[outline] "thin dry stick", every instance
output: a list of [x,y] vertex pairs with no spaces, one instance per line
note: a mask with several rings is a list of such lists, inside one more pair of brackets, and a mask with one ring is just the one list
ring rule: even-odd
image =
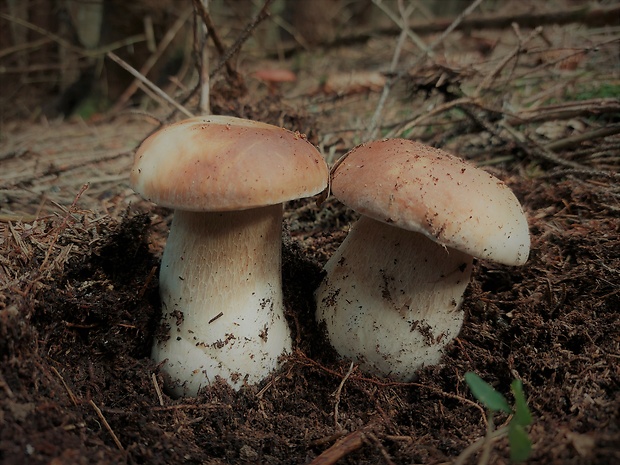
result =
[[165,411],[184,410],[207,409],[225,408],[232,409],[232,407],[228,405],[222,404],[175,404],[177,405],[172,405],[160,407],[152,407],[151,410],[156,411],[167,412]]
[[424,113],[404,124],[398,126],[390,131],[385,137],[388,138],[394,137],[398,133],[403,133],[415,127],[423,121],[455,107],[473,103],[475,101],[469,97],[463,97],[440,105],[429,111]]
[[[426,389],[439,395],[456,400],[474,407],[480,411],[484,419],[485,417],[485,410],[477,403],[464,397],[454,394],[449,393],[437,388],[419,383],[413,382],[383,382],[361,376],[357,376],[352,378],[354,379],[364,381],[383,387],[406,387],[411,386]],[[296,355],[308,365],[316,367],[336,377],[341,377],[341,374],[322,365],[314,360],[309,358],[302,351],[296,351]]]
[[519,41],[518,45],[495,67],[491,73],[489,73],[476,89],[473,95],[475,98],[479,96],[483,90],[488,89],[496,77],[501,71],[511,60],[522,52],[524,46],[533,39],[542,33],[543,28],[539,26],[532,31],[525,39]]
[[484,447],[487,442],[494,442],[498,440],[507,435],[508,431],[508,427],[502,427],[492,432],[491,437],[484,436],[477,440],[462,451],[452,465],[464,465],[469,457]]
[[[222,56],[226,53],[225,48],[216,31],[215,26],[205,5],[199,0],[193,0],[194,7],[200,16],[207,29],[209,39],[210,37],[217,50],[219,55]],[[236,74],[236,72],[231,63],[228,60],[225,64],[228,74],[232,76]]]
[[26,214],[0,214],[0,222],[8,223],[17,222],[27,223],[32,222],[38,219],[38,215]]
[[[210,78],[209,74],[210,58],[209,49],[207,46],[207,39],[210,33],[207,23],[203,18],[207,16],[209,0],[192,0],[196,13],[194,21],[194,44],[195,56],[200,58],[197,61],[196,66],[199,78],[199,87],[200,91],[198,108],[201,115],[205,115],[210,114]],[[202,24],[198,24],[197,17],[202,12],[203,20]]]
[[553,60],[549,61],[544,60],[542,64],[534,68],[530,68],[520,74],[516,74],[513,78],[514,80],[518,80],[528,76],[532,75],[549,67],[552,67],[564,60],[572,56],[578,55],[582,53],[588,53],[594,51],[596,51],[605,46],[620,41],[620,38],[616,37],[615,38],[608,40],[592,44],[591,46],[583,48],[573,54],[568,55],[559,57]]
[[310,465],[332,465],[345,456],[363,446],[366,436],[365,432],[362,430],[356,430],[337,442],[333,445],[324,451],[311,462]]
[[51,369],[57,376],[60,380],[68,394],[69,397],[74,406],[78,406],[78,399],[69,387],[62,376],[54,366],[52,366]]
[[[539,144],[514,128],[505,120],[499,122],[499,126],[506,130],[512,136],[512,140],[525,154],[535,156],[551,163],[570,168],[592,176],[600,176],[620,179],[620,174],[591,169],[578,163],[560,158],[547,148]],[[461,109],[468,117],[484,128],[490,133],[501,139],[505,139],[496,127],[483,119],[478,117],[466,104]],[[469,103],[474,105],[473,101]],[[482,108],[481,104],[477,106]]]
[[478,461],[478,465],[487,465],[489,461],[493,442],[492,437],[494,430],[493,415],[490,410],[487,414],[486,436],[485,434],[482,450],[482,453]]
[[268,8],[274,0],[265,0],[265,1],[261,9],[255,18],[249,23],[235,42],[227,51],[210,74],[210,77],[214,77],[225,64],[239,51],[241,47],[249,38],[256,27],[269,16]]
[[566,167],[586,173],[594,175],[620,179],[620,173],[616,173],[601,171],[592,169],[578,163],[560,158],[552,152],[517,130],[504,121],[498,123],[511,135],[518,146],[527,154],[532,155],[557,165]]
[[157,270],[157,266],[153,266],[150,271],[145,280],[140,290],[137,295],[137,299],[142,299],[152,281],[156,274]]
[[366,433],[366,437],[378,448],[385,461],[388,465],[395,465],[386,449],[379,439],[375,435],[373,432],[370,431]]
[[107,421],[99,407],[95,404],[93,400],[90,400],[89,402],[97,414],[99,418],[112,437],[118,449],[124,452],[124,449],[120,441],[116,435]]
[[339,413],[338,413],[341,394],[343,388],[345,383],[353,371],[354,367],[354,363],[352,361],[347,372],[341,381],[340,385],[337,389],[333,394],[335,398],[334,413],[334,421],[336,428],[341,429],[338,421]]
[[0,50],[0,59],[10,55],[14,53],[18,53],[26,50],[39,48],[48,43],[52,42],[52,39],[48,38],[42,38],[32,42],[21,43],[14,46],[5,48],[2,50]]
[[429,45],[429,49],[432,50],[438,45],[444,41],[446,37],[460,25],[466,17],[470,15],[482,2],[484,0],[476,0],[466,8],[442,33],[436,40]]
[[9,398],[14,398],[14,394],[1,372],[0,373],[0,387],[2,387]]
[[69,219],[76,208],[77,203],[79,199],[82,195],[88,188],[90,184],[84,184],[80,190],[77,194],[67,212],[60,226],[56,230],[55,234],[51,241],[44,258],[39,268],[39,272],[42,274],[48,262],[51,255],[53,249],[59,237],[61,231],[65,228],[67,224]]
[[189,118],[195,116],[184,107],[178,103],[157,86],[144,76],[141,74],[134,68],[112,52],[109,52],[105,55],[107,56],[126,70],[155,93],[156,94]]
[[540,106],[534,109],[528,107],[516,114],[505,114],[506,120],[511,125],[553,120],[568,119],[580,116],[587,116],[614,113],[620,113],[620,99],[614,98],[602,98],[579,101],[570,101],[559,104]]
[[[191,9],[187,9],[174,23],[161,40],[155,52],[151,54],[141,68],[139,72],[142,76],[146,76],[159,59],[186,22],[191,14]],[[119,98],[110,112],[114,113],[121,109],[124,105],[138,89],[140,81],[136,78],[127,88]]]
[[595,130],[551,142],[545,145],[544,148],[551,151],[557,151],[562,149],[571,148],[585,141],[589,141],[610,136],[620,133],[620,125],[615,125],[613,126],[605,127]]
[[434,52],[430,49],[427,46],[421,38],[409,28],[407,23],[408,15],[406,19],[402,14],[400,20],[395,13],[389,8],[383,4],[383,0],[372,0],[373,5],[374,4],[386,14],[401,30],[405,32],[415,45],[423,52],[428,55],[432,57],[434,56]]
[[[472,4],[463,11],[445,30],[439,37],[426,48],[426,52],[415,61],[411,68],[414,68],[424,61],[435,48],[444,41],[449,34],[462,22],[464,18],[470,15],[479,5],[484,0],[475,0]],[[385,99],[380,100],[367,131],[367,140],[372,139],[376,130],[382,109],[385,103]],[[385,87],[391,86],[394,82],[406,74],[406,71],[402,71],[387,81]],[[407,21],[405,19],[402,24],[407,25]],[[393,129],[392,134],[395,133]],[[415,126],[414,123],[411,127]]]
[[[386,101],[391,90],[392,85],[399,76],[391,76],[386,82],[382,90],[382,94],[367,129],[364,139],[366,141],[373,139],[375,136],[381,115]],[[402,6],[402,2],[399,1],[399,5],[402,18],[403,27],[393,54],[390,70],[393,74],[399,60],[403,45],[407,36],[407,24],[410,10],[405,10]]]
[[155,373],[152,373],[152,379],[155,390],[158,397],[159,402],[160,406],[164,407],[164,402],[162,393],[157,380]]

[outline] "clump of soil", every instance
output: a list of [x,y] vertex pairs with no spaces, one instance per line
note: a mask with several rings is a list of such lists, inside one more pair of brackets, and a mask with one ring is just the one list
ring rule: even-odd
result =
[[[296,348],[278,373],[264,383],[234,392],[221,382],[203,390],[197,398],[173,399],[161,392],[162,374],[148,355],[159,316],[157,279],[158,255],[165,237],[166,212],[130,210],[120,222],[72,207],[64,217],[5,228],[1,243],[3,288],[0,294],[0,462],[7,464],[151,463],[272,464],[309,463],[324,452],[328,463],[370,464],[449,463],[485,433],[484,413],[464,385],[463,374],[472,370],[507,395],[512,378],[521,378],[535,421],[530,431],[534,449],[530,464],[610,464],[620,459],[618,413],[620,403],[618,271],[620,267],[620,225],[616,189],[604,183],[568,177],[558,182],[541,179],[505,179],[522,200],[530,218],[533,246],[529,263],[517,269],[478,261],[464,304],[467,319],[459,337],[449,347],[441,365],[422,370],[414,383],[399,383],[365,376],[347,361],[338,359],[314,323],[312,294],[321,279],[321,266],[342,240],[355,215],[331,198],[319,208],[310,199],[287,206],[283,253],[285,296]],[[495,444],[491,463],[508,463],[508,444],[504,438]]]

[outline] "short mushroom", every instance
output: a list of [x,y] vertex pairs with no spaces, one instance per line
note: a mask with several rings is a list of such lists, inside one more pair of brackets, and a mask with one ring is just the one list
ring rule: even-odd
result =
[[283,202],[320,193],[327,185],[328,169],[321,155],[302,135],[268,124],[226,116],[210,116],[189,119],[166,127],[147,138],[137,150],[130,179],[136,192],[154,203],[174,209],[174,216],[162,259],[159,282],[162,305],[162,324],[169,332],[169,338],[156,338],[152,355],[169,376],[168,388],[175,395],[195,395],[199,388],[210,384],[219,376],[237,390],[244,384],[256,384],[277,368],[279,357],[291,351],[290,330],[285,320],[281,280],[281,230]]
[[420,367],[438,363],[442,350],[460,331],[464,317],[461,305],[472,269],[473,256],[511,265],[521,265],[527,261],[530,243],[527,220],[515,195],[501,180],[445,152],[403,138],[366,143],[351,150],[333,170],[331,189],[339,200],[363,216],[352,226],[344,241],[325,266],[326,276],[316,292],[318,323],[324,323],[330,342],[340,355],[356,361],[364,372],[409,381]]

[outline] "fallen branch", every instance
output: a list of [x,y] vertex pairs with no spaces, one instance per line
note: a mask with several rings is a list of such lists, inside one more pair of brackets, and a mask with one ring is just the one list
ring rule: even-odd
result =
[[364,430],[356,430],[337,442],[333,445],[324,451],[311,462],[310,465],[332,465],[342,458],[363,446],[366,439],[366,435]]
[[549,143],[544,146],[547,150],[554,151],[558,151],[564,149],[572,148],[586,141],[590,141],[618,134],[620,134],[620,125],[615,125],[611,126],[605,127],[599,129],[554,141]]
[[342,379],[337,390],[333,394],[335,399],[334,406],[334,420],[336,428],[341,428],[338,422],[339,414],[338,412],[339,408],[340,399],[343,387],[349,377],[353,371],[355,367],[353,362],[351,362],[349,369],[345,375]]
[[579,116],[587,116],[616,113],[620,113],[620,99],[612,98],[602,98],[600,99],[594,99],[578,101],[572,101],[559,104],[548,105],[531,110],[527,109],[512,115],[507,115],[506,120],[509,125],[532,123],[542,121],[569,119]]

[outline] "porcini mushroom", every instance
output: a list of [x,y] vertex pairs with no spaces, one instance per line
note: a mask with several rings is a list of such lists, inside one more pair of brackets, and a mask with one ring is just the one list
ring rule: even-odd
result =
[[460,331],[464,317],[461,305],[472,269],[473,256],[510,265],[520,265],[526,263],[530,244],[527,220],[515,195],[502,181],[446,152],[404,139],[391,139],[372,142],[358,146],[345,155],[333,172],[331,188],[338,200],[363,215],[354,225],[341,245],[325,266],[326,275],[316,292],[317,320],[325,325],[330,342],[340,355],[356,361],[364,372],[409,381],[419,367],[438,363],[442,350]]
[[170,379],[168,386],[174,395],[195,395],[200,387],[210,384],[219,376],[237,390],[245,383],[258,383],[278,367],[278,358],[291,350],[291,337],[284,315],[281,279],[281,230],[283,202],[320,193],[327,186],[328,172],[322,156],[302,135],[268,124],[226,116],[210,116],[189,119],[166,127],[145,140],[137,151],[130,179],[136,192],[152,202],[174,209],[174,216],[162,259],[159,282],[162,305],[162,324],[169,329],[169,338],[156,338],[152,353],[153,358],[162,364]]

